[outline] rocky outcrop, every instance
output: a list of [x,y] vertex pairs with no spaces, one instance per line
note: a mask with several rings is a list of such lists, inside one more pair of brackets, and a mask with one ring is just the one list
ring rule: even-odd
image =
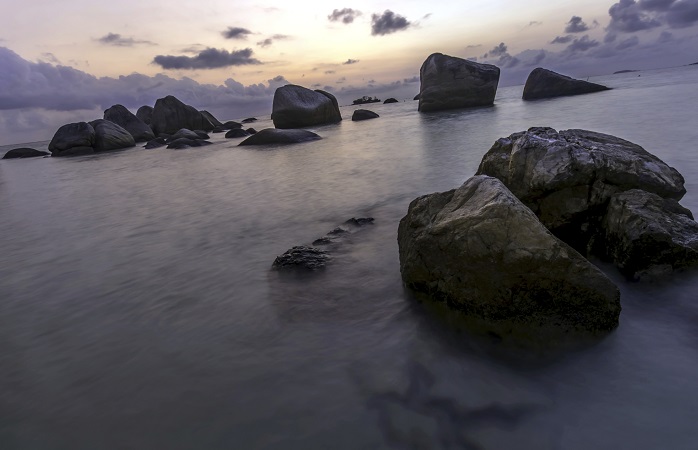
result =
[[248,117],[250,118],[246,118],[241,121],[242,124],[253,123],[251,122],[255,122],[258,120],[254,117]]
[[71,156],[89,154],[94,152],[93,146],[95,142],[95,130],[89,123],[83,122],[78,122],[61,126],[54,135],[48,147],[49,150],[53,156]]
[[330,123],[336,123],[342,120],[337,101],[333,95],[323,91],[313,91],[297,85],[287,85],[277,89],[274,96],[272,118],[275,127],[283,129],[297,128]]
[[372,111],[363,109],[358,109],[353,112],[351,120],[354,121],[359,121],[377,118],[380,117],[378,114]]
[[223,125],[219,120],[214,117],[211,113],[205,110],[200,111],[200,113],[212,124],[214,128],[217,127],[222,127]]
[[238,129],[233,129],[227,132],[225,135],[226,138],[237,138],[250,136],[250,133],[240,128],[236,128]]
[[[173,140],[181,138],[185,138],[194,140],[203,138],[196,132],[185,128],[183,128],[177,131],[169,138]],[[204,139],[208,139],[207,135]]]
[[162,147],[166,145],[167,145],[167,141],[168,140],[163,137],[159,137],[147,142],[144,147],[146,149],[150,149]]
[[499,80],[500,71],[498,67],[487,64],[482,64],[438,53],[434,53],[427,58],[420,69],[420,76],[419,111],[424,112],[480,106],[488,106],[493,104]]
[[128,131],[133,137],[136,142],[144,142],[156,138],[150,126],[133,114],[125,107],[117,104],[104,111],[104,119],[115,123]]
[[157,100],[154,108],[150,125],[157,136],[163,133],[172,134],[178,130],[184,128],[191,130],[196,130],[211,131],[214,127],[208,119],[201,113],[193,107],[185,104],[173,96],[167,96]]
[[51,154],[48,152],[41,151],[31,148],[17,148],[9,151],[4,155],[2,159],[13,159],[26,158],[47,156]]
[[135,146],[135,141],[132,135],[125,129],[115,123],[108,120],[98,119],[89,123],[95,129],[95,139],[93,147],[95,151],[104,151],[128,148]]
[[399,223],[398,237],[401,275],[406,285],[482,321],[494,330],[506,329],[512,326],[522,326],[536,333],[545,329],[558,327],[565,331],[603,331],[613,329],[617,324],[620,311],[619,292],[615,285],[587,260],[547,230],[529,208],[524,205],[496,178],[476,175],[457,189],[416,198],[410,205],[407,214]]
[[143,121],[146,124],[150,126],[151,124],[153,111],[153,107],[145,105],[139,108],[136,113],[136,117]]
[[383,103],[383,104],[398,103],[398,100],[394,98],[387,98]]
[[223,124],[222,124],[221,128],[225,129],[226,130],[234,129],[238,128],[242,128],[242,124],[234,121],[228,121]]
[[292,144],[305,142],[322,139],[320,136],[312,132],[306,130],[292,129],[278,129],[268,128],[260,131],[241,142],[239,145],[243,146],[252,145],[285,144]]
[[535,68],[529,75],[525,85],[522,98],[525,100],[531,100],[563,96],[577,95],[609,90],[610,88],[602,85],[572,78],[543,68]]

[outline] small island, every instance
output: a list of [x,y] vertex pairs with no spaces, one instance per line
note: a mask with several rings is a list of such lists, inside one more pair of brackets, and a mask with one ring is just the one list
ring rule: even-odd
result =
[[612,73],[615,74],[619,74],[628,73],[639,72],[639,70],[629,70],[625,69],[627,70],[622,70],[614,72]]
[[359,99],[353,100],[353,105],[359,105],[369,103],[374,103],[381,102],[381,100],[380,99],[369,96],[363,96],[363,97]]

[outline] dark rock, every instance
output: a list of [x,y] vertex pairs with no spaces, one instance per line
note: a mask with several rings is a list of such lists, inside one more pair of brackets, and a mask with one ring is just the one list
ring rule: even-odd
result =
[[201,130],[193,130],[194,132],[198,137],[200,139],[206,140],[211,138],[210,137],[209,134]]
[[198,129],[206,131],[211,131],[214,127],[212,123],[201,113],[193,107],[185,104],[173,96],[167,96],[157,100],[152,115],[151,127],[156,134],[166,133],[171,134],[182,128],[193,130]]
[[351,121],[358,121],[371,119],[380,117],[378,114],[372,111],[363,109],[358,109],[353,112]]
[[223,129],[227,130],[239,128],[242,128],[242,124],[234,121],[226,121],[222,126]]
[[425,112],[449,109],[493,105],[499,79],[500,71],[498,67],[487,64],[482,64],[455,57],[434,53],[427,58],[420,69],[420,76],[419,111]]
[[227,138],[237,138],[250,136],[250,133],[242,129],[233,129],[229,131],[225,134],[226,139]]
[[479,320],[496,332],[520,326],[535,334],[550,328],[566,331],[607,331],[617,326],[620,308],[618,288],[594,266],[574,250],[551,234],[530,210],[517,199],[498,179],[476,175],[457,189],[420,197],[411,202],[407,215],[400,221],[398,233],[399,254],[402,278],[409,287]]
[[145,149],[149,149],[158,148],[163,146],[167,144],[167,140],[163,137],[159,137],[147,142],[144,147]]
[[342,120],[337,101],[335,97],[325,91],[313,91],[297,85],[287,85],[277,89],[274,96],[272,118],[275,127],[283,129],[296,128],[331,123],[336,123]]
[[383,104],[396,103],[398,102],[398,100],[394,98],[387,98],[383,103]]
[[[48,147],[53,156],[65,156],[79,154],[87,154],[86,148],[90,148],[90,153],[94,151],[92,148],[95,142],[95,131],[91,124],[84,122],[78,122],[64,125],[57,130]],[[73,148],[77,149],[70,151]]]
[[374,222],[374,218],[370,217],[366,218],[352,218],[346,221],[345,224],[360,227],[367,225],[372,225]]
[[256,129],[250,127],[245,130],[246,131],[250,134],[252,135],[253,134],[257,134],[257,133]]
[[210,142],[199,139],[181,138],[177,138],[168,143],[167,148],[170,149],[184,149],[192,147],[199,147],[212,144]]
[[610,200],[606,215],[603,221],[604,243],[603,247],[607,255],[625,275],[637,279],[648,276],[659,275],[698,264],[698,223],[694,222],[692,213],[677,202],[642,190],[634,189],[614,195]]
[[625,69],[627,70],[621,70],[613,72],[613,74],[617,74],[632,73],[640,71],[638,70],[629,70]]
[[96,150],[92,147],[82,146],[76,146],[63,151],[58,154],[52,152],[52,156],[81,156],[85,155],[94,154]]
[[140,142],[152,140],[155,136],[150,126],[129,111],[128,109],[121,105],[115,105],[104,112],[104,119],[115,123],[123,128],[133,136],[135,142]]
[[536,68],[530,74],[523,89],[523,100],[530,100],[583,94],[609,90],[608,87],[593,83],[581,80],[576,80],[567,76],[559,74],[549,70],[541,68]]
[[242,141],[239,145],[255,145],[278,144],[290,144],[299,143],[321,139],[321,137],[314,133],[306,130],[292,129],[281,129],[267,128],[269,129],[264,129]]
[[225,128],[221,127],[216,127],[212,130],[210,131],[213,133],[222,133],[228,131]]
[[244,124],[255,122],[257,121],[257,119],[253,117],[248,118],[244,119],[241,122]]
[[357,105],[371,103],[377,103],[381,101],[380,99],[369,96],[363,96],[363,97],[359,99],[353,100],[353,105]]
[[415,100],[419,100],[420,98],[420,94],[418,94],[412,99]]
[[95,131],[95,142],[93,146],[95,151],[104,151],[122,149],[135,146],[135,141],[133,137],[127,130],[113,122],[102,119],[98,119],[90,122]]
[[214,127],[222,127],[223,125],[219,120],[214,117],[211,113],[205,110],[200,111],[200,112],[213,126]]
[[9,151],[4,155],[2,159],[14,159],[25,158],[38,157],[50,155],[49,152],[40,151],[32,148],[17,148]]
[[194,140],[200,139],[200,136],[194,131],[187,129],[183,128],[181,129],[176,131],[169,139],[175,140],[177,139],[184,138]]
[[282,269],[297,268],[311,270],[318,270],[325,267],[330,258],[326,252],[318,248],[306,246],[296,246],[276,258],[271,267],[277,269]]
[[138,118],[146,124],[150,126],[151,124],[152,117],[153,111],[153,107],[145,105],[139,108],[136,113],[136,117]]

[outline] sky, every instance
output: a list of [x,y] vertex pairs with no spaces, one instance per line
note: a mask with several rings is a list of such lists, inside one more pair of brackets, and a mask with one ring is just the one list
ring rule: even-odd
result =
[[134,112],[142,105],[153,105],[157,99],[171,94],[199,109],[206,109],[222,120],[270,114],[275,89],[289,83],[332,92],[343,106],[364,95],[410,99],[419,92],[419,69],[426,57],[436,52],[496,65],[501,69],[500,86],[523,84],[533,67],[543,67],[578,78],[611,73],[618,70],[669,67],[698,62],[698,0],[560,0],[553,2],[536,0],[386,1],[260,1],[209,0],[205,2],[122,0],[118,2],[97,2],[93,0],[22,0],[0,13],[0,145],[50,139],[58,128],[65,123],[101,118],[105,109],[120,103]]

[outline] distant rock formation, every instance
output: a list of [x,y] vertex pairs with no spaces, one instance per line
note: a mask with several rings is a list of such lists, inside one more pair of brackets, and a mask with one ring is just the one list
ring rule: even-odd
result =
[[4,155],[2,159],[13,159],[26,158],[47,156],[51,154],[48,152],[41,151],[31,148],[17,148],[9,151]]
[[198,130],[209,131],[213,130],[214,126],[204,115],[193,107],[185,104],[172,95],[157,100],[153,111],[151,122],[151,127],[157,136],[163,133],[171,134],[180,129],[185,128],[191,130]]
[[523,90],[523,100],[531,100],[563,96],[577,95],[609,90],[610,88],[602,85],[572,78],[543,68],[536,68],[530,73]]
[[382,103],[384,104],[397,103],[398,101],[397,99],[393,98],[388,98]]
[[493,65],[476,63],[471,61],[438,53],[434,53],[425,60],[420,70],[420,76],[419,111],[426,112],[450,109],[493,105],[499,79],[500,69]]
[[255,122],[257,121],[257,119],[253,117],[249,117],[242,120],[241,123],[245,124]]
[[144,105],[139,108],[136,113],[136,117],[143,121],[146,124],[150,126],[151,124],[152,119],[153,107],[146,105]]
[[314,91],[295,85],[287,85],[276,89],[273,101],[272,119],[275,127],[283,129],[296,128],[332,123],[336,123],[342,120],[337,101],[333,95],[320,90]]
[[114,150],[132,147],[136,144],[133,137],[127,130],[115,123],[108,120],[100,119],[89,122],[95,131],[95,138],[93,147],[95,151],[103,151]]
[[361,98],[353,100],[352,104],[355,105],[365,104],[370,103],[377,103],[381,101],[380,99],[369,96],[364,96]]
[[150,126],[129,111],[128,109],[121,105],[117,104],[104,111],[104,119],[117,124],[128,131],[133,137],[136,142],[144,142],[156,138]]
[[320,136],[310,131],[298,129],[281,129],[267,128],[269,129],[264,129],[249,137],[239,144],[241,146],[256,145],[279,144],[292,144],[299,143],[321,139]]
[[372,111],[363,109],[358,109],[353,112],[351,120],[354,121],[359,121],[371,119],[380,117],[378,114]]

